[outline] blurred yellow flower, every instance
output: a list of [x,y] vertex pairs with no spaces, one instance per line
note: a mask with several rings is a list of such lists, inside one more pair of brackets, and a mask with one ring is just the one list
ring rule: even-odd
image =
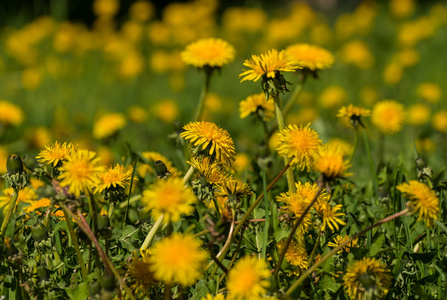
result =
[[368,295],[375,295],[379,298],[383,298],[388,293],[393,277],[389,269],[379,261],[373,258],[363,258],[363,260],[354,262],[353,264],[349,265],[343,277],[343,284],[347,294],[352,299],[363,299]]
[[359,106],[355,106],[351,104],[348,106],[343,106],[338,112],[337,117],[348,117],[350,120],[351,125],[355,127],[359,124],[363,126],[364,126],[361,119],[362,116],[370,116],[371,112],[370,110]]
[[371,106],[380,99],[378,91],[376,88],[370,86],[366,86],[362,88],[359,94],[360,99],[363,104],[367,106]]
[[437,130],[444,133],[447,133],[447,110],[440,110],[433,115],[432,122],[432,127]]
[[128,116],[130,120],[136,123],[138,123],[140,124],[146,121],[147,117],[147,111],[143,107],[135,105],[133,105],[128,108]]
[[391,13],[394,17],[400,18],[404,18],[408,17],[412,15],[415,9],[415,4],[414,0],[391,0],[389,4],[389,8]]
[[0,146],[0,175],[2,175],[7,172],[7,170],[6,166],[7,160],[9,156],[9,153],[5,147]]
[[97,139],[101,139],[106,138],[112,136],[116,133],[126,125],[126,119],[124,115],[120,113],[109,113],[101,117],[94,123],[93,128],[93,137]]
[[412,67],[416,65],[420,60],[420,55],[418,51],[412,48],[406,48],[397,53],[397,57],[396,58],[399,63],[402,67]]
[[353,145],[344,140],[339,138],[331,138],[327,144],[328,147],[332,147],[339,148],[343,153],[343,155],[349,155],[352,153],[353,149]]
[[43,198],[41,199],[28,202],[30,203],[30,205],[23,208],[24,212],[28,214],[34,211],[38,214],[40,215],[42,214],[39,210],[39,208],[44,208],[46,209],[50,204],[51,200],[48,198]]
[[24,113],[20,106],[14,104],[10,102],[4,100],[0,100],[0,121],[1,125],[5,126],[12,125],[16,126],[21,125],[24,119]]
[[139,75],[143,72],[145,63],[145,59],[139,52],[135,51],[132,51],[126,55],[125,56],[119,64],[118,68],[118,72],[120,76],[124,79],[132,79]]
[[185,131],[180,134],[185,140],[189,140],[190,144],[195,148],[193,151],[193,156],[209,156],[212,160],[224,165],[231,167],[235,160],[235,150],[234,143],[227,131],[219,127],[215,124],[211,122],[205,122],[192,122],[182,127]]
[[415,142],[416,149],[418,153],[433,153],[436,149],[436,144],[429,138],[419,138],[421,139],[416,139]]
[[314,122],[319,116],[319,114],[318,110],[312,107],[299,107],[301,108],[297,111],[299,112],[289,114],[286,119],[289,124],[303,125]]
[[404,106],[400,103],[394,100],[382,100],[375,105],[372,111],[371,119],[373,124],[382,134],[391,135],[395,134],[400,131],[401,131],[404,125],[405,117],[405,113]]
[[437,103],[440,99],[442,95],[442,92],[440,86],[434,83],[428,82],[424,82],[420,84],[419,84],[417,88],[417,95],[419,96],[428,102],[433,103]]
[[331,67],[334,62],[334,58],[332,54],[327,50],[317,46],[306,44],[295,44],[286,48],[286,52],[287,52],[300,62],[301,66],[308,69],[312,71],[325,69]]
[[120,4],[119,0],[94,0],[93,5],[93,11],[98,17],[107,19],[111,18],[118,12]]
[[262,77],[266,79],[269,78],[275,78],[279,72],[292,72],[296,70],[301,68],[299,61],[298,61],[285,51],[278,52],[275,48],[264,54],[256,55],[252,55],[251,59],[244,61],[244,66],[251,68],[247,70],[243,69],[243,73],[238,76],[242,77],[241,82],[248,80],[258,81]]
[[[38,196],[34,190],[33,188],[27,186],[21,190],[18,194],[17,203],[20,202],[25,202],[30,203],[33,201],[37,200]],[[4,215],[6,211],[10,204],[12,196],[15,190],[11,187],[3,190],[3,196],[0,196],[0,208],[3,207],[3,213]]]
[[170,177],[165,180],[158,180],[151,186],[143,192],[141,200],[144,206],[146,211],[150,211],[151,216],[156,220],[162,215],[164,215],[163,222],[166,224],[179,221],[181,215],[189,215],[193,213],[194,209],[193,204],[197,202],[197,198],[190,187],[184,187],[182,178]]
[[156,117],[160,120],[165,123],[171,123],[175,121],[178,117],[179,115],[179,111],[178,104],[174,100],[168,99],[164,99],[159,101],[155,104],[153,111]]
[[245,33],[255,33],[261,31],[265,25],[268,17],[265,11],[261,9],[256,7],[252,8],[244,7],[228,7],[224,12],[222,18],[222,22],[224,30],[229,31],[231,35]]
[[42,79],[42,75],[40,71],[36,68],[31,67],[26,69],[22,72],[22,83],[25,89],[32,90],[36,89],[41,85]]
[[150,249],[152,253],[149,259],[150,266],[150,270],[154,273],[154,277],[158,280],[168,284],[178,283],[184,286],[188,286],[193,284],[202,276],[204,265],[208,256],[206,252],[201,247],[201,242],[193,237],[192,235],[183,235],[177,233],[165,238],[158,242]]
[[347,169],[351,166],[347,160],[344,160],[344,151],[340,148],[337,147],[332,145],[326,145],[320,148],[317,155],[315,157],[313,164],[313,169],[318,172],[324,175],[325,178],[329,179],[333,179],[338,177],[351,176],[351,173],[347,173]]
[[142,163],[138,164],[137,171],[138,175],[141,177],[145,177],[148,173],[152,175],[155,175],[156,173],[155,169],[152,167],[155,163],[156,162],[160,160],[164,163],[167,169],[171,174],[171,176],[175,177],[179,177],[182,173],[176,168],[173,165],[171,161],[161,154],[157,152],[146,151],[146,152],[141,153],[142,156],[150,162],[148,163]]
[[141,256],[139,259],[136,253],[132,255],[132,259],[128,265],[128,269],[127,273],[129,277],[130,284],[130,288],[135,292],[136,296],[140,296],[142,299],[146,295],[150,293],[151,287],[157,284],[157,283],[154,277],[154,273],[151,271],[151,267],[149,250],[141,251],[140,250]]
[[426,124],[428,121],[430,117],[430,107],[427,105],[423,103],[417,103],[419,104],[414,104],[409,107],[407,111],[407,123],[413,125],[417,125],[415,126]]
[[393,85],[398,83],[401,79],[403,74],[403,67],[398,63],[394,62],[387,64],[383,72],[383,78],[385,83],[389,85]]
[[[289,246],[286,252],[285,257],[288,262],[292,265],[298,267],[302,269],[307,269],[308,267],[308,259],[309,255],[308,255],[306,250],[303,246],[299,244],[294,241],[292,241]],[[278,248],[278,252],[281,253],[283,248],[284,248],[286,240],[284,239],[277,244]]]
[[434,190],[433,190],[427,185],[416,180],[412,180],[407,183],[402,183],[395,187],[410,201],[407,204],[412,214],[419,214],[417,221],[422,220],[429,226],[433,226],[433,221],[439,219],[439,200]]
[[250,299],[256,299],[265,294],[270,284],[268,280],[271,276],[271,274],[267,268],[268,266],[264,260],[260,260],[256,257],[253,257],[246,255],[235,263],[234,267],[230,269],[228,276],[227,284],[226,284],[229,291],[229,295],[231,299],[239,300]]
[[182,59],[185,63],[193,66],[199,68],[210,67],[215,68],[219,68],[233,61],[235,56],[235,51],[234,47],[227,42],[221,39],[209,38],[205,38],[197,41],[187,46],[185,50],[181,54]]
[[41,149],[45,147],[45,145],[49,144],[52,140],[50,131],[45,127],[41,126],[38,127],[29,129],[26,134],[28,142],[29,142],[30,146],[35,148],[37,149]]
[[129,9],[129,15],[132,20],[143,22],[148,21],[154,14],[155,9],[153,4],[151,2],[143,0],[139,0],[133,3],[132,3]]
[[59,174],[60,186],[62,187],[69,186],[69,192],[77,196],[78,196],[82,193],[88,193],[92,191],[94,187],[98,185],[100,182],[98,175],[102,173],[104,169],[103,166],[98,165],[99,158],[95,157],[96,153],[88,150],[76,150],[68,156],[59,169],[61,173]]
[[248,168],[250,168],[251,163],[251,159],[249,155],[245,153],[237,153],[236,156],[234,167],[237,173],[241,173],[245,172]]
[[250,115],[253,115],[258,117],[265,122],[270,121],[275,115],[275,111],[274,102],[271,98],[267,100],[264,93],[259,93],[261,94],[256,94],[249,96],[244,100],[240,102],[239,110],[241,119],[245,118]]
[[318,100],[319,103],[321,107],[327,109],[341,106],[344,102],[346,102],[348,96],[347,95],[346,90],[341,87],[337,85],[330,85],[325,88],[322,92]]
[[291,164],[296,164],[303,171],[306,167],[309,171],[321,146],[321,141],[319,138],[318,133],[314,130],[309,128],[310,122],[306,127],[293,125],[290,125],[280,132],[280,139],[281,143],[277,149],[279,155],[285,156],[291,159]]
[[367,69],[371,68],[374,62],[374,56],[370,51],[367,45],[364,41],[358,40],[353,40],[343,45],[340,51],[341,60],[347,64],[355,66],[361,69]]

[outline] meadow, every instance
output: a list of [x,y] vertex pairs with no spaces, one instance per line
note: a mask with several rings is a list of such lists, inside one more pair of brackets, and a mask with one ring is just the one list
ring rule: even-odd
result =
[[269,2],[235,7],[216,0],[173,1],[160,10],[148,0],[138,0],[125,7],[119,0],[94,0],[91,9],[95,19],[91,25],[67,20],[68,3],[51,1],[48,14],[30,20],[13,16],[0,32],[0,175],[4,174],[0,186],[0,296],[10,299],[447,299],[446,159],[447,105],[443,83],[447,56],[447,5],[442,1],[419,2],[412,0],[362,1],[352,6],[328,7],[322,3],[291,1],[279,6]]

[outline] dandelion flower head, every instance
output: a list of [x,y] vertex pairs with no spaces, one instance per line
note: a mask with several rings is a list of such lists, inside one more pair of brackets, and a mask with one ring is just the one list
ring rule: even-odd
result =
[[441,88],[437,84],[429,82],[422,82],[417,88],[417,94],[422,98],[428,102],[433,103],[437,103],[441,97],[442,93]]
[[156,282],[154,277],[154,273],[151,271],[151,267],[149,251],[145,250],[146,251],[141,251],[141,258],[134,254],[131,261],[129,265],[128,272],[130,279],[131,284],[132,282],[131,288],[135,289],[136,294],[149,294],[151,286],[153,286]]
[[437,130],[444,133],[447,133],[447,110],[440,110],[433,115],[432,122],[432,127]]
[[265,122],[270,121],[275,115],[275,109],[273,101],[267,100],[263,92],[255,95],[248,96],[244,101],[243,99],[240,103],[239,110],[241,119],[245,118],[251,114],[256,115],[256,114]]
[[77,196],[78,196],[82,193],[86,193],[92,190],[92,188],[98,185],[100,181],[98,175],[102,173],[104,169],[103,166],[98,165],[99,158],[95,157],[96,153],[91,151],[83,150],[77,150],[70,155],[60,168],[61,173],[59,177],[61,187],[69,186],[69,192]]
[[320,150],[316,156],[314,161],[313,168],[315,171],[319,172],[324,175],[328,179],[333,179],[339,177],[348,176],[353,175],[346,172],[350,165],[347,160],[344,160],[344,153],[343,149],[333,145],[324,145]]
[[196,147],[193,151],[193,156],[208,156],[212,158],[212,160],[226,166],[231,167],[235,160],[235,150],[234,143],[227,131],[218,127],[215,123],[202,121],[200,122],[191,122],[183,127],[184,131],[179,135],[190,142],[190,144]]
[[250,197],[253,193],[251,187],[247,184],[231,178],[228,178],[221,183],[217,186],[216,197],[221,197],[229,201],[240,201],[244,198]]
[[269,282],[268,279],[271,275],[267,268],[267,263],[263,260],[258,260],[258,257],[245,256],[237,261],[233,268],[229,271],[227,284],[226,284],[229,291],[231,299],[241,300],[246,299],[254,299],[264,294],[269,286]]
[[68,157],[76,148],[72,143],[68,143],[68,144],[64,142],[62,145],[56,141],[53,145],[47,146],[45,146],[45,150],[40,151],[39,155],[36,157],[39,162],[46,164],[51,164],[53,167],[57,165]]
[[182,59],[185,63],[193,66],[199,68],[204,68],[205,66],[214,67],[221,67],[233,61],[235,56],[235,51],[234,47],[227,42],[221,39],[211,38],[205,38],[192,43],[187,46],[185,50],[181,54]]
[[382,134],[391,135],[395,134],[402,130],[404,123],[405,117],[405,113],[404,106],[400,103],[394,100],[384,100],[379,102],[374,106],[371,116],[371,120],[373,124]]
[[204,263],[205,263],[208,256],[206,252],[201,247],[201,242],[192,236],[188,235],[173,234],[169,237],[163,239],[157,243],[151,248],[152,254],[149,260],[151,266],[151,270],[154,274],[155,278],[168,284],[177,283],[186,286],[193,284],[199,279],[203,272]]
[[349,117],[350,121],[353,126],[357,126],[357,124],[359,124],[363,126],[361,119],[362,116],[370,116],[371,112],[369,109],[366,109],[359,106],[355,106],[351,104],[348,106],[343,106],[338,112],[337,117]]
[[148,189],[143,192],[143,196],[141,200],[145,206],[146,211],[150,211],[153,218],[157,219],[163,214],[165,223],[180,221],[180,215],[190,215],[194,210],[193,204],[197,202],[197,199],[190,187],[184,187],[183,180],[180,178],[170,177],[165,180],[158,180]]
[[291,159],[291,163],[295,164],[303,170],[306,168],[309,170],[321,146],[321,141],[316,131],[309,128],[310,124],[309,123],[306,127],[293,125],[290,125],[280,132],[280,143],[277,149],[279,155],[285,156]]
[[257,55],[252,55],[251,59],[245,61],[243,65],[251,69],[245,70],[238,77],[243,77],[241,82],[249,80],[258,81],[262,77],[271,78],[275,78],[279,72],[292,72],[298,69],[302,68],[299,61],[283,50],[283,51],[278,52],[275,48],[265,54]]
[[428,122],[429,118],[430,120],[430,115],[431,111],[430,106],[424,103],[417,103],[410,106],[407,111],[407,123],[417,126],[418,125],[423,125]]
[[146,151],[141,154],[144,159],[147,160],[146,163],[142,164],[142,163],[138,166],[137,170],[139,177],[143,177],[147,174],[155,175],[156,173],[155,169],[153,168],[153,164],[158,161],[162,161],[165,165],[167,169],[171,174],[171,176],[175,177],[179,177],[182,173],[176,168],[174,167],[172,162],[167,158],[158,152]]
[[21,108],[18,106],[14,104],[4,100],[0,100],[0,124],[5,125],[12,125],[16,126],[21,125],[24,119],[24,114]]
[[427,185],[412,179],[409,183],[402,183],[395,187],[409,200],[408,206],[413,214],[419,213],[418,220],[424,220],[428,226],[433,225],[433,221],[438,219],[439,209],[439,200],[434,191]]
[[106,115],[105,115],[98,119],[94,124],[93,131],[93,135],[96,139],[100,139],[105,138],[111,136],[121,129],[126,125],[126,120],[124,115],[120,113],[111,113]]
[[[308,267],[308,255],[306,249],[301,245],[300,245],[294,241],[292,241],[287,250],[285,256],[286,260],[292,265],[298,267],[302,269],[307,269]],[[278,251],[282,253],[282,250],[285,245],[286,240],[284,239],[278,243]]]
[[192,157],[188,162],[196,171],[196,176],[199,180],[202,176],[209,184],[216,185],[221,184],[225,180],[229,179],[229,175],[228,175],[220,164],[211,162],[210,157],[205,157],[201,159],[196,157]]
[[[31,203],[35,201],[38,197],[38,196],[34,190],[34,189],[31,188],[27,186],[19,192],[17,199],[17,203],[20,202],[24,202]],[[3,194],[0,198],[0,208],[3,207],[4,213],[5,213],[10,204],[12,196],[14,192],[14,188],[10,187],[3,190]]]
[[[333,240],[333,242],[328,242],[328,246],[331,247],[337,247],[341,244],[345,242],[349,239],[349,236],[345,236],[337,235]],[[348,252],[350,252],[350,249],[356,247],[356,246],[358,239],[354,239],[336,253],[341,254],[343,251]]]
[[130,184],[131,178],[133,171],[132,169],[127,170],[123,165],[118,164],[114,167],[109,167],[108,170],[98,175],[100,182],[95,192],[101,192],[107,189],[115,189],[119,187],[124,188]]
[[331,67],[334,62],[334,58],[332,54],[327,50],[320,47],[308,44],[296,44],[288,47],[285,52],[287,52],[300,62],[303,68],[306,68],[312,71],[325,69]]
[[317,204],[316,210],[322,219],[322,222],[321,231],[325,231],[327,227],[328,228],[333,232],[337,230],[338,232],[339,228],[339,224],[343,226],[347,224],[344,221],[339,218],[345,216],[345,214],[340,212],[338,212],[342,209],[342,205],[340,204],[334,205],[336,206],[331,206],[329,202],[322,204],[318,205]]
[[392,277],[389,270],[379,261],[373,258],[363,258],[363,260],[356,262],[349,266],[343,278],[344,282],[344,288],[351,299],[363,299],[364,294],[374,294],[381,298],[387,294],[391,284]]

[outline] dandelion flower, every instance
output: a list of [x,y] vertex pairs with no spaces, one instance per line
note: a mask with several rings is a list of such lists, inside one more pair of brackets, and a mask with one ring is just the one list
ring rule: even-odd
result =
[[315,157],[313,168],[314,170],[323,174],[325,178],[329,179],[333,179],[338,177],[349,176],[353,174],[345,173],[350,166],[349,162],[344,159],[344,150],[336,146],[326,145],[324,147],[323,146]]
[[121,129],[126,125],[126,120],[124,115],[120,113],[112,113],[105,115],[98,119],[94,124],[93,132],[93,136],[97,139],[102,139],[113,135]]
[[417,94],[422,98],[428,102],[433,103],[437,103],[441,97],[442,93],[441,88],[437,85],[433,83],[429,82],[422,82],[417,88]]
[[434,191],[427,185],[415,180],[413,180],[408,183],[399,184],[396,188],[409,200],[408,205],[412,213],[414,214],[418,213],[419,215],[417,220],[424,220],[428,226],[433,225],[433,221],[438,219],[439,209],[439,200]]
[[353,264],[349,266],[343,278],[344,282],[344,288],[351,299],[363,299],[365,295],[374,295],[377,297],[382,298],[387,294],[391,284],[392,277],[389,270],[379,261],[373,258],[364,258],[363,260],[357,261]]
[[227,131],[218,127],[217,125],[211,122],[206,122],[203,121],[199,122],[191,122],[183,127],[185,131],[179,135],[189,141],[195,148],[193,151],[193,156],[209,156],[212,160],[227,166],[231,167],[235,160],[235,150],[233,141]]
[[215,193],[216,197],[221,197],[229,201],[239,201],[252,195],[253,193],[251,188],[248,184],[229,178],[220,183],[217,187],[217,191]]
[[154,277],[154,273],[151,271],[151,267],[149,251],[146,250],[141,252],[141,258],[138,258],[137,255],[133,255],[132,260],[129,265],[128,272],[130,279],[131,284],[131,288],[138,294],[145,295],[149,294],[151,288],[156,282]]
[[7,126],[8,125],[12,125],[16,126],[21,125],[24,119],[24,114],[21,108],[18,106],[14,104],[7,101],[1,100],[0,101],[0,124]]
[[160,153],[156,152],[147,151],[142,153],[143,160],[146,164],[139,164],[139,167],[137,169],[138,175],[143,178],[147,174],[155,175],[157,173],[156,172],[152,165],[156,163],[158,161],[162,161],[165,165],[167,168],[172,177],[178,177],[182,174],[178,169],[174,167],[172,162]]
[[[337,247],[349,239],[349,236],[345,236],[337,235],[333,240],[333,242],[328,242],[328,246],[331,247]],[[341,254],[343,251],[348,252],[350,252],[350,249],[355,247],[358,240],[357,238],[355,239],[354,239],[336,253]]]
[[301,68],[300,63],[296,59],[286,52],[284,51],[279,52],[275,49],[274,49],[265,54],[257,55],[253,55],[250,60],[245,60],[244,65],[245,66],[251,69],[246,70],[244,68],[244,72],[239,75],[239,77],[243,77],[241,82],[249,80],[258,81],[262,77],[270,78],[274,78],[281,72],[292,72],[296,70]]
[[408,109],[407,114],[407,123],[417,126],[420,125],[424,125],[429,120],[430,116],[430,108],[427,104],[421,103],[411,105]]
[[332,54],[327,50],[317,46],[306,44],[297,44],[289,46],[286,50],[286,52],[293,56],[293,57],[299,61],[303,68],[310,69],[308,70],[312,71],[320,70],[328,68],[332,66],[334,62],[334,58]]
[[328,226],[333,233],[336,229],[338,232],[339,228],[339,224],[341,225],[345,225],[347,224],[338,217],[341,217],[346,215],[343,213],[337,212],[342,209],[342,205],[340,204],[333,206],[332,206],[328,203],[324,203],[323,205],[319,205],[316,209],[317,212],[320,216],[322,218],[322,222],[321,231],[324,231]]
[[151,248],[152,252],[149,262],[151,265],[151,270],[154,274],[155,278],[168,284],[174,283],[178,283],[182,285],[187,286],[195,283],[202,274],[204,265],[208,255],[204,250],[202,250],[200,241],[189,235],[172,234],[173,235],[162,240],[157,243]]
[[319,149],[321,146],[321,141],[316,131],[309,128],[310,124],[309,123],[306,127],[293,125],[290,125],[280,132],[280,144],[277,148],[278,154],[290,158],[292,164],[295,164],[303,170],[306,168],[309,170]]
[[[31,188],[30,187],[26,187],[20,191],[18,195],[17,202],[17,203],[22,202],[32,203],[34,201],[38,198],[38,196],[35,191]],[[0,196],[0,208],[3,207],[4,213],[7,209],[11,201],[11,198],[15,190],[11,187],[3,190],[3,196]]]
[[326,109],[333,108],[337,107],[343,104],[346,100],[348,96],[346,90],[343,88],[337,85],[330,85],[323,90],[319,98],[319,103],[322,107]]
[[71,143],[67,144],[68,143],[63,143],[62,145],[56,141],[53,145],[47,146],[45,146],[45,150],[40,151],[39,155],[36,158],[42,163],[46,164],[50,164],[54,167],[67,158],[75,150],[75,146]]
[[447,110],[440,110],[433,115],[432,122],[432,127],[437,130],[444,133],[447,133]]
[[103,173],[98,175],[100,181],[95,192],[101,192],[105,190],[116,189],[120,187],[123,188],[130,184],[131,178],[133,171],[132,169],[126,170],[123,165],[118,164],[114,167],[109,167],[107,171]]
[[207,294],[206,297],[202,297],[202,299],[200,300],[225,300],[225,298],[224,294],[219,294],[213,297],[213,295],[209,294]]
[[166,223],[179,221],[181,215],[189,215],[194,211],[194,207],[190,206],[198,201],[190,187],[184,187],[183,180],[180,178],[169,177],[168,179],[156,181],[151,187],[143,192],[142,202],[143,202],[147,211],[151,211],[151,215],[157,220],[162,214]]
[[268,279],[271,275],[267,269],[267,265],[264,260],[260,260],[256,257],[245,256],[237,261],[233,268],[229,271],[227,285],[230,297],[237,300],[241,299],[254,299],[266,293],[269,283]]
[[[306,249],[301,245],[293,241],[292,241],[289,246],[286,252],[285,257],[288,262],[292,265],[298,267],[302,269],[307,269],[308,267],[308,255]],[[282,250],[285,245],[286,240],[284,239],[279,243],[278,244],[278,251],[282,253]]]
[[30,205],[25,207],[24,208],[23,210],[28,214],[32,212],[32,211],[36,211],[37,214],[41,215],[41,212],[38,210],[41,208],[47,208],[50,204],[50,199],[46,198],[43,198],[38,200],[30,202]]
[[210,184],[215,185],[222,183],[225,180],[229,178],[229,176],[222,167],[222,166],[216,163],[212,163],[209,157],[205,157],[201,159],[193,157],[188,163],[196,170],[196,176],[198,179],[203,178]]
[[96,153],[91,151],[83,150],[77,150],[71,154],[59,169],[61,173],[59,176],[61,187],[69,186],[69,192],[77,196],[79,196],[82,192],[86,193],[91,191],[93,187],[97,186],[100,182],[98,175],[103,172],[103,166],[96,165],[101,158],[95,158]]
[[374,106],[371,117],[372,122],[377,129],[383,134],[389,135],[393,135],[402,130],[404,123],[405,113],[403,105],[394,100],[384,100],[379,102]]
[[348,106],[343,106],[339,111],[337,115],[337,117],[349,117],[350,119],[350,123],[355,127],[359,124],[364,127],[365,127],[362,122],[361,119],[362,116],[370,116],[371,112],[370,110],[363,108],[359,106],[355,106],[351,104]]
[[234,47],[227,42],[221,39],[211,38],[206,38],[197,41],[188,45],[185,50],[181,53],[181,57],[185,63],[193,66],[199,68],[203,68],[206,66],[214,68],[219,68],[233,61],[235,56],[235,51]]
[[256,115],[265,122],[270,121],[275,115],[275,109],[273,101],[268,101],[263,93],[252,95],[243,100],[240,103],[239,110],[241,119],[245,118],[250,115]]

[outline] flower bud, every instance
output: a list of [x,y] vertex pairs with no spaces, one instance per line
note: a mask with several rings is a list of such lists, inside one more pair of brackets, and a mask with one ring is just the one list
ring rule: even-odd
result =
[[166,166],[163,161],[159,160],[155,162],[155,170],[158,178],[166,178],[170,176],[171,174],[168,170]]
[[31,230],[32,238],[33,238],[35,242],[39,242],[47,238],[48,236],[48,232],[47,228],[41,223],[39,222],[31,226]]
[[9,175],[22,174],[23,170],[23,164],[21,159],[19,155],[15,154],[12,154],[8,157],[7,162],[7,170],[9,174]]
[[109,291],[113,291],[116,287],[116,282],[114,276],[111,274],[107,274],[107,273],[102,277],[101,281],[101,285],[105,290]]

